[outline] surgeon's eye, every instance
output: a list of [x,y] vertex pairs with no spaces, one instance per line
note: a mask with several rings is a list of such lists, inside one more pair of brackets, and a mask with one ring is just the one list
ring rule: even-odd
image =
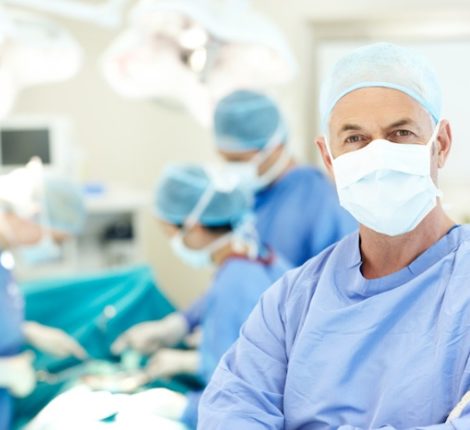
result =
[[344,142],[350,144],[355,144],[363,142],[365,140],[364,136],[358,135],[351,135],[346,138]]
[[391,141],[400,143],[401,142],[410,142],[414,140],[416,140],[416,135],[412,131],[404,129],[400,129],[392,132],[390,138]]

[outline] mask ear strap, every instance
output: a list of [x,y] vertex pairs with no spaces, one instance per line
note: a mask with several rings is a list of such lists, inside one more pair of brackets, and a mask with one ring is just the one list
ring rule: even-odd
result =
[[258,166],[262,163],[272,154],[279,144],[284,134],[284,126],[279,125],[273,134],[270,138],[268,142],[250,161],[250,162],[254,163]]
[[291,159],[291,155],[287,148],[284,148],[281,154],[274,164],[270,167],[268,171],[258,176],[260,181],[263,186],[266,186],[272,183],[281,173],[288,165]]
[[431,146],[432,147],[438,135],[440,130],[441,120],[439,120],[436,125],[433,131],[432,135],[427,144],[427,146]]
[[184,223],[184,227],[186,230],[192,227],[197,224],[201,217],[203,212],[208,206],[214,195],[216,191],[214,186],[211,183],[202,195],[190,214],[189,214]]
[[325,146],[327,151],[329,156],[330,156],[331,162],[333,162],[334,158],[331,150],[330,143],[326,134],[323,135]]

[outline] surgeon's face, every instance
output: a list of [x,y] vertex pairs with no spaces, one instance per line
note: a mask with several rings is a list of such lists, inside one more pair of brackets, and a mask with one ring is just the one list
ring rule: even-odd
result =
[[[426,144],[432,135],[435,125],[427,111],[418,103],[406,94],[396,90],[385,88],[365,88],[351,92],[339,100],[331,113],[329,125],[329,145],[334,158],[349,152],[359,150],[375,139],[385,139],[398,144]],[[431,170],[433,179],[437,182],[437,169],[444,166],[451,144],[451,133],[448,121],[442,120],[433,154]],[[316,141],[327,169],[334,175],[330,156],[326,148],[326,141],[321,137]]]

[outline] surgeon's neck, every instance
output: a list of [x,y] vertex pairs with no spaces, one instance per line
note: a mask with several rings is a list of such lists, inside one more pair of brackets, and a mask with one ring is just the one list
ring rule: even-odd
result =
[[[282,144],[261,164],[259,173],[262,175],[269,171],[279,160],[283,156],[287,150],[284,143]],[[269,186],[273,185],[284,177],[288,173],[298,165],[294,157],[290,156],[288,161],[285,166],[272,181]]]
[[361,225],[360,230],[360,248],[362,259],[362,265],[361,270],[364,277],[368,279],[379,278],[398,271],[409,265],[413,261],[421,254],[444,236],[455,224],[445,213],[439,203],[423,220],[413,231],[399,236],[392,237],[381,234]]

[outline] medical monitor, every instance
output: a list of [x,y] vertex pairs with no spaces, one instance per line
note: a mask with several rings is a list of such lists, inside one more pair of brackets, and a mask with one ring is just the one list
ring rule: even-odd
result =
[[64,171],[66,167],[67,157],[67,152],[70,151],[70,124],[65,118],[53,116],[47,117],[18,116],[9,118],[0,122],[0,169],[3,173],[24,165],[34,157],[40,158],[46,169],[57,171]]

